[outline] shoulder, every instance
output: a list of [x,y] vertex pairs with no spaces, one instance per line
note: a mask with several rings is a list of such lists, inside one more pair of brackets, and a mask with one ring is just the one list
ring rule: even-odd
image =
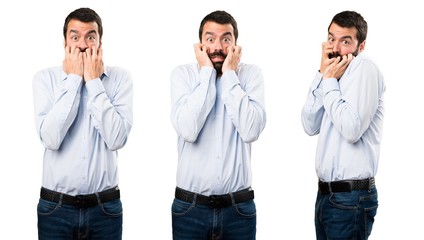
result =
[[239,63],[238,68],[239,71],[262,71],[260,67],[254,64],[243,63]]
[[199,72],[200,70],[199,65],[196,63],[190,63],[186,64],[182,64],[175,67],[172,72]]
[[42,69],[35,73],[37,74],[34,75],[38,76],[36,75],[55,75],[62,74],[63,72],[63,68],[60,66],[53,66],[55,67],[50,67]]
[[353,69],[361,67],[362,68],[375,69],[373,70],[379,71],[379,68],[375,61],[368,55],[364,53],[359,53],[351,63]]
[[262,70],[260,67],[254,64],[239,63],[237,71],[237,75],[238,75],[240,80],[257,79],[262,79],[262,74],[263,76]]
[[62,66],[56,66],[54,67],[50,67],[42,69],[35,73],[34,76],[33,80],[34,82],[41,81],[45,82],[46,81],[50,81],[54,80],[56,81],[63,80],[66,76],[66,75],[63,71],[63,70]]
[[110,82],[128,82],[128,83],[132,82],[132,77],[131,72],[127,69],[122,67],[114,66],[105,66],[105,74]]
[[122,67],[116,66],[106,66],[105,69],[105,73],[108,75],[131,75],[131,72],[127,69]]

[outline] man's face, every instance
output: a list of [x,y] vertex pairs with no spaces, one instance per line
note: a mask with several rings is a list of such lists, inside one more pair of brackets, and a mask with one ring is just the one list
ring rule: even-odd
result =
[[65,47],[70,45],[70,47],[74,46],[78,48],[83,52],[88,48],[95,46],[100,49],[101,44],[100,37],[98,31],[98,26],[96,22],[92,22],[86,23],[75,19],[71,19],[68,24],[65,42]]
[[222,69],[222,65],[227,55],[227,49],[231,46],[235,46],[234,30],[231,24],[219,24],[215,22],[209,21],[203,26],[202,39],[201,43],[208,48],[208,54],[213,64],[215,69],[220,73]]
[[365,41],[358,45],[358,40],[356,36],[357,32],[357,29],[353,27],[351,28],[344,28],[334,23],[330,25],[327,42],[331,45],[333,49],[333,54],[329,57],[334,57],[348,55],[346,54],[352,53],[352,55],[357,56],[359,52],[363,51],[365,45]]

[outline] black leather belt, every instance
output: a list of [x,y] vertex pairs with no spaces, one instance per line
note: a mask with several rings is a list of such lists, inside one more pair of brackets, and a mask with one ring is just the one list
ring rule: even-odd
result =
[[116,187],[100,192],[91,194],[83,195],[79,195],[73,196],[54,191],[41,187],[40,198],[45,200],[54,202],[59,203],[60,201],[64,204],[72,205],[78,208],[87,208],[95,206],[99,204],[99,202],[102,203],[108,202],[120,198],[120,191],[118,187]]
[[190,192],[177,187],[175,193],[175,198],[184,201],[189,202],[193,202],[196,198],[196,204],[209,206],[211,208],[224,208],[230,206],[234,199],[234,203],[239,203],[248,201],[254,199],[254,191],[250,188],[239,191],[229,194],[218,195],[214,195],[206,196]]
[[370,179],[358,180],[347,180],[341,181],[325,182],[319,181],[318,186],[319,187],[319,191],[323,194],[328,194],[334,192],[349,192],[353,190],[369,190],[375,187],[375,179],[373,178],[368,178]]

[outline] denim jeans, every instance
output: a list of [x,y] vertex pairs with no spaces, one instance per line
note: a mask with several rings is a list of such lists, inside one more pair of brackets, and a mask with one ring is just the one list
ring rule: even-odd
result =
[[378,196],[376,187],[369,190],[356,190],[349,192],[341,192],[326,194],[322,194],[318,191],[315,208],[315,227],[317,240],[366,240],[370,236],[375,217],[377,212],[378,204]]
[[192,203],[174,199],[172,206],[172,218],[173,240],[218,240],[222,239],[229,240],[252,240],[256,239],[256,207],[253,200],[235,204],[228,207],[212,209],[205,205],[200,205],[196,204],[195,199]]
[[88,208],[79,208],[69,205],[47,201],[43,199],[40,199],[37,207],[38,219],[38,235],[40,240],[82,240],[86,239],[95,240],[120,240],[122,237],[122,205],[120,199],[118,199]]

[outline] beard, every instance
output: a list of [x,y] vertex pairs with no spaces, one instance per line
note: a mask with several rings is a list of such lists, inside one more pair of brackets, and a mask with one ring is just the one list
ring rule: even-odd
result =
[[[214,68],[217,72],[218,75],[221,75],[222,73],[222,66],[224,62],[225,61],[215,62],[212,61]],[[208,54],[209,58],[212,60],[213,57],[218,56],[219,56],[225,59],[227,55],[222,52],[222,50],[218,51],[216,51],[212,53]]]

